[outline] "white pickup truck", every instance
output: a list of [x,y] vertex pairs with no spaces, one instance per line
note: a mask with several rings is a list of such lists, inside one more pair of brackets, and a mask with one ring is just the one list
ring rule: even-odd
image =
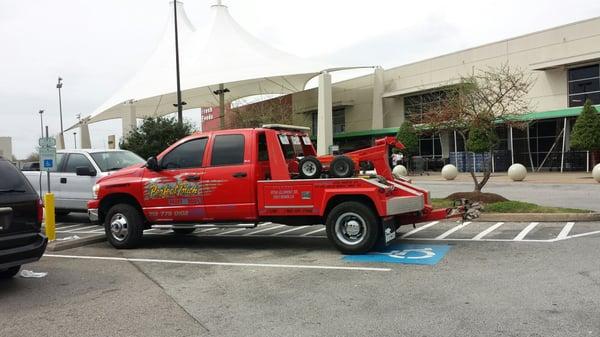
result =
[[[84,149],[80,150],[63,150],[57,151],[56,169],[50,172],[50,190],[55,196],[56,214],[66,214],[70,212],[87,212],[87,201],[93,198],[92,189],[97,180],[102,177],[108,175],[112,172],[128,166],[145,163],[143,159],[130,151],[118,150]],[[41,196],[48,190],[47,173],[38,171],[22,171],[32,185]]]

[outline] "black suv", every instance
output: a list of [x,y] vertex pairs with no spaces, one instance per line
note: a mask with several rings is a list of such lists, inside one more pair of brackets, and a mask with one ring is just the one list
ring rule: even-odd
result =
[[41,232],[41,227],[43,210],[40,198],[23,174],[10,162],[0,157],[0,279],[13,277],[19,270],[22,264],[36,261],[40,259],[44,252],[47,244],[47,239]]

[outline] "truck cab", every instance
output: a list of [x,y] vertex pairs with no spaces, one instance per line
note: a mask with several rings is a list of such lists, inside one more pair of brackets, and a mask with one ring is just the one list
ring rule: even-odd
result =
[[268,126],[263,128],[226,130],[196,133],[177,142],[155,157],[149,158],[145,166],[129,168],[99,179],[93,189],[94,198],[88,202],[90,218],[103,223],[110,243],[117,248],[131,248],[139,243],[145,228],[169,228],[178,233],[189,233],[207,223],[217,226],[245,223],[256,225],[260,222],[269,221],[290,225],[325,224],[331,241],[345,254],[369,251],[379,239],[393,240],[397,226],[403,223],[412,223],[419,219],[447,217],[447,209],[434,212],[428,204],[429,197],[426,191],[411,185],[405,180],[392,178],[387,161],[387,155],[391,143],[385,140],[376,142],[374,147],[348,154],[354,158],[372,161],[383,176],[337,178],[321,177],[308,180],[297,172],[298,163],[307,157],[331,163],[330,157],[315,157],[316,152],[305,129],[288,126]]

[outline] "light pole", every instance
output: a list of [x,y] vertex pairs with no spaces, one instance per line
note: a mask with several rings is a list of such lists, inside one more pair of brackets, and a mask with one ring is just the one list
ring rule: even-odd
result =
[[42,138],[44,137],[43,124],[43,116],[44,110],[42,109],[39,110],[40,118],[41,135],[41,139]]
[[180,125],[183,123],[182,110],[182,105],[183,107],[181,96],[180,80],[179,59],[178,36],[177,4],[177,0],[173,0],[174,12],[174,18],[175,46],[176,68],[177,93],[177,107],[178,111],[177,114],[178,118],[178,122]]
[[77,132],[73,132],[74,140],[74,148],[77,149],[77,145],[76,138]]
[[62,83],[62,79],[59,75],[56,87],[58,90],[59,105],[60,123],[60,142],[62,147],[64,148],[64,132],[63,125],[62,106],[61,89],[63,84]]

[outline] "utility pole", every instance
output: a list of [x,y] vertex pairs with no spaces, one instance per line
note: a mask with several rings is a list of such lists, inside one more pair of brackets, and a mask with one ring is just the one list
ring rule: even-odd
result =
[[182,101],[181,97],[180,78],[179,56],[178,39],[178,27],[177,4],[177,0],[173,0],[174,12],[174,25],[175,25],[174,29],[175,33],[175,46],[176,68],[177,92],[177,108],[178,110],[177,115],[179,124],[182,125],[183,121],[182,110]]
[[63,149],[64,147],[64,132],[63,123],[62,106],[61,89],[63,84],[62,83],[62,79],[59,75],[56,87],[58,90],[59,105],[60,123],[60,144]]
[[45,137],[44,136],[43,119],[43,116],[44,110],[42,109],[39,110],[40,118],[41,135],[41,138]]
[[73,132],[74,140],[74,148],[77,149],[77,143],[76,138],[77,132]]
[[214,94],[219,96],[219,108],[220,128],[222,131],[225,127],[225,93],[227,93],[231,91],[223,86],[225,85],[223,84],[219,84],[219,89],[212,92],[214,93]]

